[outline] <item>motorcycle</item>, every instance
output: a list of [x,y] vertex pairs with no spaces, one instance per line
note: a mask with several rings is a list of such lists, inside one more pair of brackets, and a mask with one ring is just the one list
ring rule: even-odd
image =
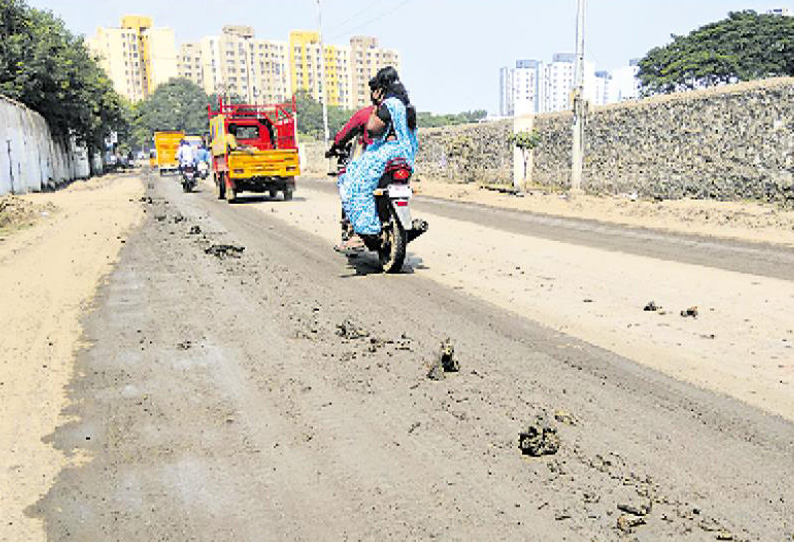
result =
[[181,175],[182,177],[181,182],[184,192],[190,192],[195,188],[197,183],[198,171],[195,165],[191,163],[186,163],[181,165]]
[[209,175],[210,167],[208,162],[204,161],[200,161],[197,166],[197,170],[198,176],[202,179],[207,179]]
[[[425,220],[412,219],[409,203],[413,194],[410,184],[413,172],[409,164],[402,157],[389,161],[373,195],[382,228],[380,234],[361,236],[367,250],[377,253],[381,269],[387,273],[399,273],[405,261],[407,245],[427,231],[429,226]],[[349,144],[341,149],[333,148],[326,155],[337,158],[337,171],[329,172],[329,176],[335,177],[344,173],[352,155],[352,145]],[[341,226],[341,238],[344,243],[355,234],[352,225],[342,209]]]

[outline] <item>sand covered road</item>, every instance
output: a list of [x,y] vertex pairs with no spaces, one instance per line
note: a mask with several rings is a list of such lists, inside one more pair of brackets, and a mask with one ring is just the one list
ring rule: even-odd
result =
[[[416,274],[466,292],[554,329],[561,331],[682,380],[741,400],[794,421],[794,281],[747,274],[617,252],[618,246],[607,250],[496,230],[475,222],[423,213],[433,229],[410,246],[409,266]],[[310,184],[301,188],[302,205],[283,207],[259,206],[265,211],[291,225],[323,237],[330,246],[337,240],[338,198],[327,190],[315,190]],[[489,215],[487,223],[498,221],[498,209],[480,208]],[[697,306],[699,316],[684,318],[679,312]],[[651,301],[662,308],[652,313],[642,310]]]
[[0,515],[0,541],[33,541],[46,539],[42,523],[24,515],[24,509],[33,504],[49,489],[62,467],[83,460],[79,455],[68,457],[54,448],[47,438],[65,418],[63,411],[68,406],[65,388],[74,375],[74,355],[81,346],[81,317],[90,309],[93,296],[103,280],[111,271],[127,234],[139,224],[143,215],[139,200],[145,190],[141,179],[132,175],[104,177],[77,183],[60,192],[19,197],[23,230],[9,224],[0,233],[0,354]]
[[[70,418],[48,438],[60,452],[85,456],[88,460],[63,470],[46,496],[25,512],[43,521],[50,539],[150,541],[155,540],[627,540],[713,541],[719,536],[742,540],[780,540],[792,536],[792,424],[728,397],[699,389],[547,327],[420,273],[384,277],[365,258],[351,265],[328,249],[327,240],[292,226],[282,218],[310,204],[308,191],[289,204],[264,198],[234,206],[215,200],[210,193],[183,194],[174,178],[152,179],[146,224],[124,246],[120,260],[84,323],[92,347],[81,350],[69,389]],[[517,435],[542,412],[554,417],[561,443],[558,453],[538,459],[520,455]],[[427,379],[427,369],[448,336],[462,368],[439,382]]]

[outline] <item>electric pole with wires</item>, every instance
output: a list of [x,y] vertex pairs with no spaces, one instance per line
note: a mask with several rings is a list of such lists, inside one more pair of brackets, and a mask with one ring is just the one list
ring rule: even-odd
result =
[[322,106],[324,137],[324,143],[327,148],[329,138],[328,114],[327,107],[327,91],[325,77],[325,68],[324,49],[322,33],[322,23],[321,0],[316,0],[317,7],[318,21],[319,50],[320,62],[320,76],[318,97]]
[[585,65],[584,61],[585,51],[585,6],[586,0],[578,0],[577,32],[576,49],[575,82],[573,110],[573,134],[572,157],[571,192],[575,194],[582,191],[584,133],[586,108],[584,93],[584,75]]

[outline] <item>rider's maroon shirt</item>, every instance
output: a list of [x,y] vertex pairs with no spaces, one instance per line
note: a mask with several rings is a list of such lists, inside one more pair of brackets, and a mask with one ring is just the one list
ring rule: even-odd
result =
[[360,142],[367,146],[372,143],[372,139],[367,134],[366,126],[374,106],[368,106],[355,113],[340,131],[336,135],[334,142],[337,147],[341,147],[354,136],[358,135]]

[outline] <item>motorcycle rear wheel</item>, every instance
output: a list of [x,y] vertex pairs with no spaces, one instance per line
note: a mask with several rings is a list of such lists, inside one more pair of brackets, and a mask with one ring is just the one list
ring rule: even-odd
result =
[[392,212],[389,212],[389,221],[383,225],[381,245],[378,251],[379,261],[383,272],[388,273],[399,273],[402,269],[406,256],[407,236],[405,231]]

